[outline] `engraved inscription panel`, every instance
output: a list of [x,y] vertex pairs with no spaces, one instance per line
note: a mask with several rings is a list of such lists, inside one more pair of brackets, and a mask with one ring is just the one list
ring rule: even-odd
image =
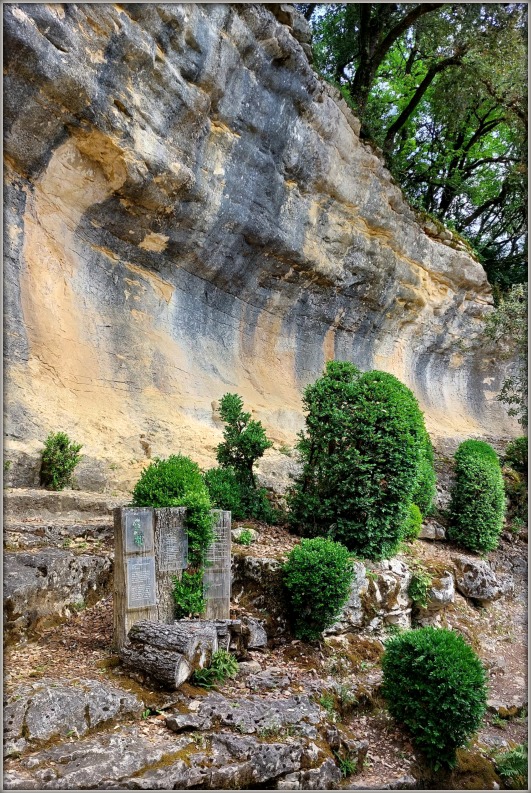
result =
[[160,545],[161,551],[159,561],[159,568],[161,572],[175,572],[187,568],[188,544],[188,535],[182,526],[177,525],[161,527],[162,535]]
[[138,509],[129,509],[125,510],[125,551],[127,554],[148,552],[153,550],[153,511],[149,508],[140,508]]
[[127,608],[132,609],[143,608],[156,605],[155,576],[155,561],[153,557],[134,557],[127,560]]

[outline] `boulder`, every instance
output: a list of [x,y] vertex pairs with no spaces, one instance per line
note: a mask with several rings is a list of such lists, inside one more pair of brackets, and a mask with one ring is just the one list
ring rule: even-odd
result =
[[269,697],[262,698],[258,696],[230,699],[216,692],[211,692],[201,700],[199,708],[195,712],[172,714],[166,718],[166,727],[179,733],[185,730],[209,730],[214,724],[235,729],[246,735],[270,736],[289,727],[298,727],[298,733],[313,740],[317,735],[316,727],[323,717],[320,707],[306,695],[297,695],[272,701]]
[[231,530],[231,540],[238,543],[243,533],[250,534],[251,538],[251,542],[255,542],[259,537],[259,533],[254,529],[250,527],[238,527]]
[[456,574],[456,584],[458,591],[466,597],[481,603],[492,601],[514,591],[514,583],[512,577],[508,574],[501,574],[498,579],[488,562],[482,560],[459,556],[454,558]]
[[122,690],[96,680],[79,680],[66,683],[49,679],[41,679],[40,681],[18,687],[9,698],[4,709],[4,755],[8,757],[29,748],[33,748],[51,739],[72,734],[79,737],[85,734],[88,730],[116,718],[131,715],[140,715],[144,704],[134,696]]
[[107,595],[110,591],[112,572],[112,561],[108,556],[76,555],[67,551],[54,548],[46,548],[34,552],[8,553],[4,554],[4,627],[6,639],[14,640],[28,637],[37,631],[62,621],[71,615],[79,604],[90,605]]
[[419,539],[432,540],[437,540],[441,541],[446,539],[446,531],[443,526],[432,518],[428,518],[422,525],[419,535]]

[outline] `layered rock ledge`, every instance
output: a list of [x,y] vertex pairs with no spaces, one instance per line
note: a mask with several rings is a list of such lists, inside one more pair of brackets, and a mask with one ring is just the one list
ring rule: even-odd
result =
[[148,458],[181,450],[208,466],[221,433],[216,401],[227,391],[238,391],[277,444],[292,444],[302,422],[300,389],[320,375],[326,359],[349,359],[363,369],[380,368],[393,373],[415,390],[434,436],[511,435],[515,429],[495,399],[502,375],[479,333],[492,301],[484,269],[465,252],[426,235],[378,156],[358,138],[359,124],[337,93],[316,76],[309,63],[304,20],[263,4],[67,4],[5,5],[5,170],[6,430],[11,484],[33,486],[42,439],[52,430],[67,431],[85,446],[77,481],[84,489],[129,488]]

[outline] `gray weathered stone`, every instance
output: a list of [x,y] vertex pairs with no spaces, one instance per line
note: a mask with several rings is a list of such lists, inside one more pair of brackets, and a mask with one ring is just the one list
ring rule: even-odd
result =
[[43,679],[35,683],[23,685],[16,689],[9,698],[4,710],[4,754],[8,756],[60,736],[64,737],[71,733],[78,737],[84,735],[88,730],[115,718],[130,715],[140,715],[144,704],[134,696],[122,690],[96,680],[80,680],[66,684],[50,679]]
[[32,552],[8,553],[4,554],[4,628],[6,637],[11,640],[29,636],[35,632],[65,619],[75,611],[74,606],[81,604],[90,605],[105,596],[110,591],[112,568],[112,561],[108,556],[76,555],[64,550],[48,548]]
[[299,695],[276,700],[256,696],[236,699],[229,699],[218,693],[209,693],[201,702],[197,711],[191,714],[179,713],[166,717],[166,725],[177,733],[190,729],[207,730],[215,723],[235,729],[245,734],[258,734],[284,728],[290,725],[298,725],[301,734],[314,739],[317,733],[315,727],[321,720],[323,715],[318,705],[305,695]]
[[453,559],[456,571],[456,588],[466,597],[481,602],[493,601],[505,595],[512,593],[514,586],[513,578],[508,574],[501,574],[500,578],[497,578],[488,562],[482,560],[459,556]]
[[443,526],[432,518],[427,518],[423,523],[419,535],[419,539],[434,540],[446,540],[446,532]]

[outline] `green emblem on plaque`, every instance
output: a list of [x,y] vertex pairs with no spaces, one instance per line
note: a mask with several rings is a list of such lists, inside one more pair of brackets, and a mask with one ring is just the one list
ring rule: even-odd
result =
[[141,527],[141,522],[139,519],[135,519],[132,526],[133,532],[133,540],[135,547],[142,548],[144,544],[144,533]]

